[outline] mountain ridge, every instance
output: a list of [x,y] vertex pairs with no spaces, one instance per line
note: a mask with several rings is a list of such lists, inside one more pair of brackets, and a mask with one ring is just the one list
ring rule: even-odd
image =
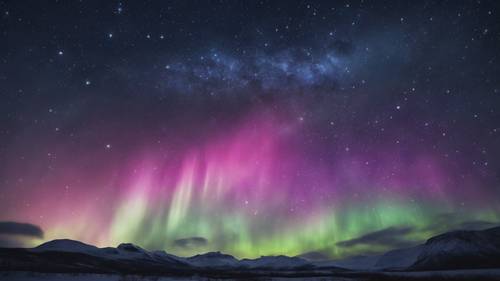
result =
[[500,226],[490,229],[475,231],[453,231],[432,237],[423,244],[414,247],[392,250],[378,256],[363,256],[356,258],[337,261],[325,261],[319,262],[309,261],[300,257],[276,256],[264,256],[254,259],[238,259],[231,255],[218,252],[210,252],[189,257],[180,257],[161,251],[149,251],[130,243],[122,243],[115,248],[109,247],[101,248],[78,241],[67,239],[58,239],[46,242],[34,248],[0,248],[0,271],[64,272],[169,275],[189,275],[196,274],[216,276],[250,275],[317,274],[329,274],[353,271],[380,272],[471,269],[484,268],[500,268]]

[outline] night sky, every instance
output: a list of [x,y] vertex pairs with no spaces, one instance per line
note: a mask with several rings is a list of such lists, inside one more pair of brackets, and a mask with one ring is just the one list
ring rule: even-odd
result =
[[40,1],[0,1],[0,222],[0,246],[32,246],[55,238],[70,238],[101,246],[113,246],[128,241],[149,249],[161,249],[180,256],[218,250],[240,257],[283,254],[335,258],[379,252],[420,243],[431,236],[453,229],[480,229],[500,223],[500,1]]

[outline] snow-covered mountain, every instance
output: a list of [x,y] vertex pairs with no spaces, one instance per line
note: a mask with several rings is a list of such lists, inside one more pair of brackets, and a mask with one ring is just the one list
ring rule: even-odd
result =
[[230,255],[224,254],[220,252],[208,252],[208,253],[196,255],[185,259],[192,265],[198,267],[234,267],[238,265],[238,260]]
[[256,269],[266,269],[264,268],[273,269],[291,269],[312,266],[312,264],[306,260],[298,257],[291,257],[281,255],[277,256],[263,256],[259,258],[255,259],[243,259],[239,261],[238,265],[245,268]]
[[168,254],[163,251],[156,251],[150,252],[140,247],[130,243],[122,243],[116,248],[108,247],[104,248],[100,248],[77,241],[66,239],[58,239],[50,241],[28,250],[29,251],[37,253],[75,253],[87,255],[110,260],[137,260],[153,262],[167,262],[165,263],[188,265],[185,259],[172,255]]
[[405,269],[414,264],[421,252],[423,247],[422,245],[418,245],[413,247],[407,248],[397,249],[389,251],[378,257],[378,258],[374,265],[374,268],[383,269]]
[[101,253],[101,249],[92,245],[85,244],[85,243],[73,240],[67,239],[57,239],[42,244],[30,250],[36,252],[48,252],[53,251],[64,252],[87,253],[85,254],[97,255]]
[[[152,272],[162,273],[176,271],[204,271],[210,270],[223,271],[232,270],[241,271],[258,269],[266,271],[273,270],[291,270],[309,268],[314,266],[303,258],[282,256],[265,256],[260,258],[239,260],[230,255],[219,252],[211,252],[186,258],[174,256],[163,251],[148,251],[130,243],[121,244],[115,248],[100,248],[77,241],[66,239],[60,239],[47,242],[37,247],[30,249],[0,249],[0,270],[22,270],[74,272],[124,272],[129,273]],[[28,256],[30,262],[26,262]]]
[[105,273],[186,276],[198,275],[219,277],[236,276],[281,276],[306,275],[350,274],[345,271],[370,273],[388,271],[402,271],[409,270],[413,271],[453,269],[500,268],[500,227],[479,231],[454,231],[431,238],[424,244],[409,248],[393,250],[379,256],[360,256],[338,261],[308,261],[299,257],[275,256],[265,256],[255,259],[245,259],[239,260],[232,256],[218,252],[206,253],[187,258],[179,257],[160,251],[148,251],[132,244],[121,244],[115,248],[100,248],[80,242],[66,239],[50,241],[32,249],[22,249],[0,248],[0,271],[62,272],[73,273]]
[[47,242],[35,248],[28,250],[39,253],[47,252],[78,253],[113,260],[130,260],[139,259],[143,261],[162,262],[202,268],[232,268],[263,269],[290,269],[307,266],[312,266],[312,264],[306,260],[298,257],[278,256],[264,256],[254,259],[245,259],[239,260],[230,255],[219,252],[210,252],[186,258],[179,257],[167,253],[163,251],[154,251],[150,252],[133,244],[127,243],[121,244],[116,248],[100,248],[77,241],[66,239],[60,239]]
[[427,240],[413,265],[409,268],[417,270],[430,269],[453,269],[476,268],[500,268],[500,226],[494,228],[478,231],[467,231],[463,230],[450,232],[436,236]]
[[450,232],[430,238],[426,243],[412,247],[392,250],[381,255],[365,256],[359,256],[337,261],[327,261],[315,262],[315,266],[322,267],[334,266],[352,270],[427,270],[460,269],[491,268],[500,268],[500,227],[483,230],[469,231],[462,230]]

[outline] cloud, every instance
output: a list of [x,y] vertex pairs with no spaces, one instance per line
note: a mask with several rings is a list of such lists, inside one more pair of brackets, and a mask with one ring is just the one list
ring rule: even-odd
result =
[[471,221],[466,221],[461,223],[458,228],[460,229],[467,230],[481,230],[494,227],[499,225],[500,224],[491,222],[487,221],[477,220],[473,220]]
[[178,248],[189,249],[203,247],[207,245],[209,241],[205,238],[201,237],[189,237],[187,238],[183,238],[173,241],[173,246]]
[[40,227],[32,224],[15,222],[10,221],[0,222],[0,247],[26,247],[32,245],[31,241],[43,238],[44,234]]
[[442,213],[437,215],[433,219],[433,223],[427,226],[424,230],[429,231],[436,233],[441,233],[450,231],[455,230],[480,230],[497,226],[500,224],[499,222],[494,222],[469,218],[466,217],[466,214],[460,213]]
[[30,236],[34,238],[43,238],[44,235],[42,229],[38,226],[31,224],[8,221],[6,222],[0,222],[0,234],[5,235],[17,235]]
[[297,256],[304,259],[313,261],[326,260],[330,259],[330,256],[326,250],[322,251],[321,250],[319,251],[312,251],[304,253],[301,254]]
[[405,247],[412,246],[416,243],[406,239],[406,235],[414,231],[413,227],[390,227],[377,231],[368,233],[359,237],[349,240],[347,240],[336,243],[337,246],[342,247],[351,247],[359,245],[371,245],[388,246],[394,248],[400,248]]

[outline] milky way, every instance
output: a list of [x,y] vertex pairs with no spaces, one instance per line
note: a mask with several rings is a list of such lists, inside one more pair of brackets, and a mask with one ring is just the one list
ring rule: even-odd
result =
[[105,4],[95,1],[42,5],[0,2],[3,24],[1,54],[0,222],[16,227],[15,222],[27,223],[38,232],[29,239],[0,228],[0,245],[31,245],[57,238],[71,238],[101,246],[114,246],[124,241],[185,256],[208,251],[221,251],[240,257],[313,254],[331,258],[374,253],[417,244],[433,235],[457,228],[483,228],[500,223],[500,155],[499,74],[498,53],[500,25],[497,20],[498,4],[493,1],[462,3],[362,2],[342,3],[213,3],[200,5],[120,2]]

